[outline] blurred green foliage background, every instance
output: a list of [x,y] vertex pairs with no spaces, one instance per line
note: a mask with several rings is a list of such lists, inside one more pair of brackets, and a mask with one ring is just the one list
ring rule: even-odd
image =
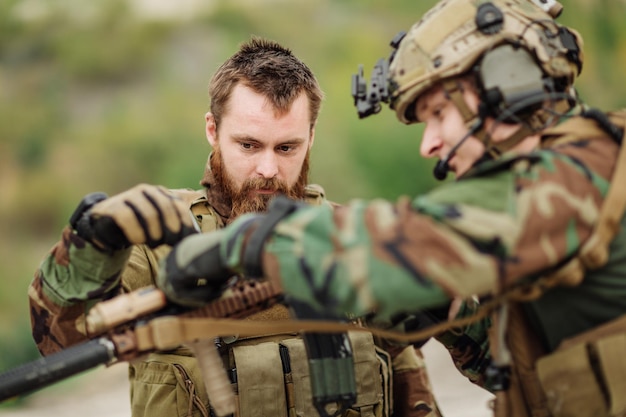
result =
[[[433,187],[432,164],[419,158],[421,127],[401,125],[387,108],[376,116],[359,121],[350,94],[351,76],[362,62],[368,79],[376,59],[390,55],[389,42],[399,30],[407,30],[434,1],[396,0],[391,1],[359,0],[180,0],[176,1],[126,0],[1,0],[0,13],[0,372],[38,356],[30,335],[26,290],[36,266],[59,236],[59,232],[83,194],[98,190],[113,194],[142,182],[197,189],[210,148],[204,137],[204,114],[208,109],[207,84],[214,70],[252,34],[275,39],[291,49],[314,70],[326,94],[312,156],[312,180],[324,185],[330,198],[341,203],[352,198],[396,198],[402,194],[416,195]],[[585,64],[578,86],[584,100],[602,109],[626,107],[626,2],[622,0],[562,0],[565,10],[559,21],[577,28],[585,40]]]

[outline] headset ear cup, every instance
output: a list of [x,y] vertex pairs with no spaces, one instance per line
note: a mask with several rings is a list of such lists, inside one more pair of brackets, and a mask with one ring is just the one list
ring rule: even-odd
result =
[[480,97],[480,102],[478,110],[479,115],[484,118],[489,117],[496,119],[499,117],[500,113],[498,109],[503,101],[503,97],[498,88],[485,88],[486,83],[485,76],[488,82],[489,71],[485,70],[483,63],[485,61],[481,60],[474,68],[474,72],[476,81],[477,91]]
[[499,118],[499,113],[498,109],[503,100],[502,95],[498,89],[493,88],[488,90],[481,88],[482,92],[481,97],[481,104],[484,104],[483,108],[484,116],[490,116],[494,118]]
[[540,108],[545,97],[546,91],[546,86],[544,73],[534,60],[530,53],[524,49],[510,44],[503,44],[486,53],[478,65],[478,78],[481,97],[487,105],[489,115],[505,123],[517,123],[520,119],[524,119]]
[[490,117],[497,119],[499,115],[498,109],[503,100],[502,95],[498,89],[493,87],[488,88],[492,68],[487,68],[486,54],[474,67],[474,71],[478,93],[480,97],[479,113],[482,112],[482,117]]

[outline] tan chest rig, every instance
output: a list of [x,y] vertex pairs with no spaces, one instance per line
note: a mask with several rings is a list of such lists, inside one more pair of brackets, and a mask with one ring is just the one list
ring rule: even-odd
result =
[[[220,338],[217,343],[236,398],[235,417],[269,416],[279,417],[317,416],[318,412],[313,405],[307,353],[302,337],[296,333],[275,331],[262,336],[242,337],[236,335]],[[391,415],[391,359],[387,353],[375,345],[373,335],[367,332],[348,332],[353,354],[357,399],[353,407],[341,415],[345,417],[387,417]],[[209,232],[224,227],[223,222],[207,202],[206,197],[202,196],[191,203],[191,210],[199,221],[202,232]],[[290,319],[290,314],[285,306],[277,304],[270,308],[250,316],[244,320],[263,322],[270,321],[281,321]],[[308,185],[305,190],[305,202],[318,206],[326,201],[322,187],[315,185]],[[195,391],[203,398],[204,388],[196,386]],[[331,414],[336,410],[328,409]]]

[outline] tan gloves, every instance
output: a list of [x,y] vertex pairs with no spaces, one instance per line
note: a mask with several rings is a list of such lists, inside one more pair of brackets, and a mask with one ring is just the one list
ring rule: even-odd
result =
[[153,248],[162,244],[174,245],[184,237],[197,231],[197,226],[187,203],[177,197],[164,187],[144,184],[140,184],[124,192],[98,202],[81,213],[76,225],[72,224],[79,235],[88,240],[101,249],[106,250],[115,250],[125,248],[132,244],[145,244]]

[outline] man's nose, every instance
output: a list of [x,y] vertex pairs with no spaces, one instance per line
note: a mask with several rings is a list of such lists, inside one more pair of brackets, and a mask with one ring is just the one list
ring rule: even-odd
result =
[[258,175],[264,178],[273,178],[277,176],[279,171],[278,159],[274,152],[263,152],[259,157],[257,164],[256,170]]
[[420,153],[422,157],[429,158],[437,157],[438,153],[441,148],[443,144],[439,130],[433,128],[426,124],[423,134],[422,139],[420,146]]

